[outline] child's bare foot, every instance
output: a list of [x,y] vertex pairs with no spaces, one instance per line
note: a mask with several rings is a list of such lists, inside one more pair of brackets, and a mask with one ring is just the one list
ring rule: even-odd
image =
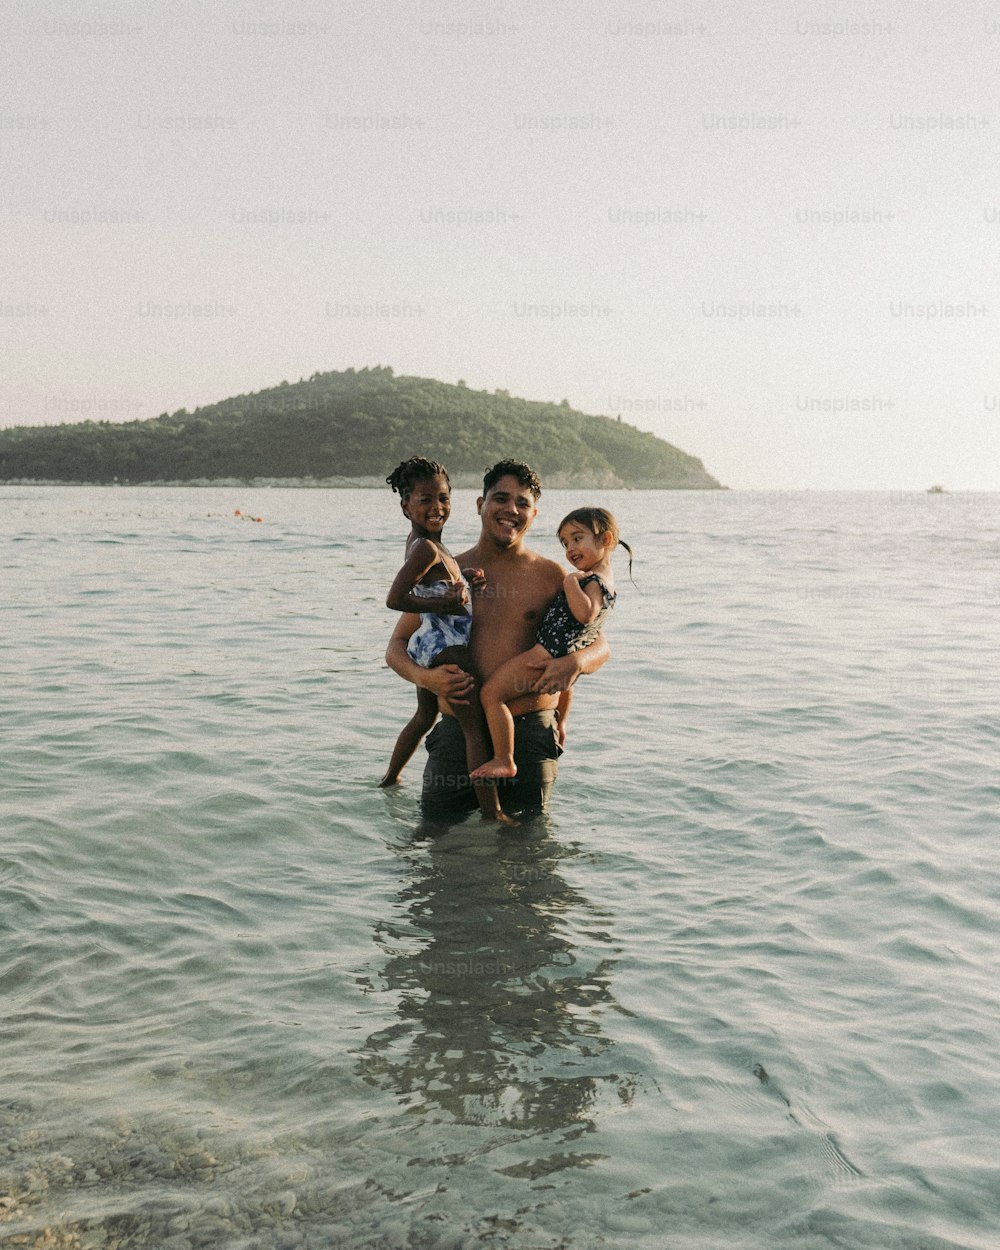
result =
[[495,757],[472,771],[471,776],[474,780],[486,780],[516,777],[517,769],[512,757],[504,758]]
[[486,811],[481,812],[481,818],[483,822],[493,822],[502,824],[513,827],[517,827],[520,822],[509,816],[500,809],[488,812]]

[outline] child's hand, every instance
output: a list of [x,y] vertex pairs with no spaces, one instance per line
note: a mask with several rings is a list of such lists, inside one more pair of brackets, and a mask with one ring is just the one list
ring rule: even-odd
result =
[[470,586],[473,593],[482,593],[487,587],[487,580],[483,569],[476,567],[470,567],[462,570],[463,574]]
[[436,596],[432,601],[436,612],[443,615],[448,615],[461,613],[469,601],[469,593],[467,587],[459,582],[449,583],[448,587],[440,596]]
[[581,570],[572,570],[564,577],[564,587],[568,586],[575,582],[579,582],[585,575]]

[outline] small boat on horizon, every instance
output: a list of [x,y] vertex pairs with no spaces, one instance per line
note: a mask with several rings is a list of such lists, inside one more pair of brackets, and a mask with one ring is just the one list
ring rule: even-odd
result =
[[934,485],[927,489],[927,493],[934,494],[941,494],[946,493],[945,488],[941,485]]

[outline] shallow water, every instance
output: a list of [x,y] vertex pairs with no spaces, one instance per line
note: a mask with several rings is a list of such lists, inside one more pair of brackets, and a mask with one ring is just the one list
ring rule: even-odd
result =
[[[381,661],[392,620],[382,603],[405,539],[389,492],[4,487],[2,845],[0,1247],[347,1247],[676,1248],[935,1250],[996,1247],[998,1127],[998,684],[994,643],[1000,616],[1000,498],[987,495],[612,493],[605,497],[637,551],[634,588],[618,560],[619,601],[608,627],[614,660],[580,685],[550,818],[508,834],[469,822],[432,841],[415,835],[418,761],[392,794],[374,785],[415,698]],[[544,495],[534,545],[558,559],[553,524],[582,498],[555,490]],[[457,492],[447,540],[456,551],[475,539],[473,493]]]

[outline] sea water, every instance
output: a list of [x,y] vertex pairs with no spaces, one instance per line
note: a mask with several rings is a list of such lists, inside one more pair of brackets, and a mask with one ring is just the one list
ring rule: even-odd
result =
[[[509,831],[470,820],[433,839],[418,830],[419,756],[393,792],[376,786],[415,694],[384,666],[387,588],[403,557],[405,524],[389,491],[10,487],[2,488],[2,690],[0,1245],[79,1250],[225,1248],[589,1250],[594,1247],[773,1250],[994,1250],[1000,1242],[1000,1051],[998,1047],[1000,498],[988,495],[603,492],[637,554],[632,585],[620,551],[609,664],[579,685],[550,816]],[[531,541],[557,560],[556,521],[596,492],[545,492]],[[459,552],[477,536],[474,492],[457,492],[446,541]]]

